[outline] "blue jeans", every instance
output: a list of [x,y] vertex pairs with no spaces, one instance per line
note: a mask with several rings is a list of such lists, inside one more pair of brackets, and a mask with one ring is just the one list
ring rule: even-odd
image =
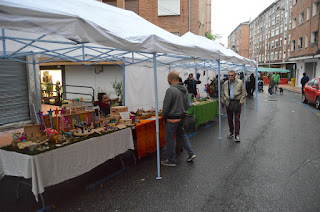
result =
[[176,144],[174,140],[174,136],[176,133],[177,139],[179,139],[180,140],[183,147],[187,152],[188,156],[192,156],[194,153],[191,146],[190,142],[185,133],[184,128],[184,119],[181,119],[180,121],[176,123],[172,123],[168,121],[166,122],[165,129],[166,150],[167,152],[168,160],[173,163],[176,163],[176,155],[175,148]]

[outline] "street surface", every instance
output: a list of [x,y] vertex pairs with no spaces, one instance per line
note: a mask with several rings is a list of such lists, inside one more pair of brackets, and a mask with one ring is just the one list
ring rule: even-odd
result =
[[[226,138],[228,131],[227,118],[222,118],[222,140],[218,140],[218,120],[200,128],[190,139],[197,156],[193,163],[186,163],[187,154],[183,152],[178,158],[178,165],[174,167],[161,167],[161,180],[156,180],[157,174],[156,155],[153,154],[138,161],[134,167],[130,161],[130,154],[126,157],[131,168],[92,189],[86,189],[86,187],[120,169],[120,161],[113,160],[82,176],[46,189],[44,195],[47,205],[54,207],[53,211],[222,211],[320,211],[320,111],[315,109],[315,105],[306,105],[301,103],[301,95],[292,92],[284,91],[284,95],[277,94],[271,97],[264,93],[259,93],[259,110],[255,111],[255,99],[247,99],[247,117],[244,121],[244,110],[242,109],[241,127],[240,134],[241,142],[237,143]],[[36,203],[29,188],[23,188],[21,200],[16,200],[15,193],[17,184],[12,178],[6,177],[0,183],[0,211],[34,211],[41,208],[40,203]]]

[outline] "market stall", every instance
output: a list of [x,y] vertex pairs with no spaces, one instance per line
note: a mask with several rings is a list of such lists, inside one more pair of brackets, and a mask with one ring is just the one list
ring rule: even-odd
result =
[[288,84],[289,80],[288,79],[288,73],[290,73],[290,71],[285,69],[277,68],[273,68],[259,67],[258,70],[259,74],[260,72],[260,77],[262,77],[264,84],[269,84],[269,80],[268,76],[270,73],[273,74],[276,72],[279,73],[280,77],[280,83],[278,84]]
[[[8,29],[34,33],[36,36],[17,38],[13,36],[8,37],[2,29],[2,40],[1,47],[4,51],[1,57],[19,61],[16,56],[33,56],[32,63],[34,67],[35,84],[37,85],[35,65],[39,63],[35,55],[39,54],[47,56],[46,62],[61,59],[68,60],[87,65],[94,64],[100,61],[120,61],[123,68],[123,85],[126,86],[126,66],[146,61],[153,62],[148,66],[153,69],[154,102],[156,117],[155,121],[158,161],[158,175],[157,179],[161,179],[160,174],[160,156],[159,151],[160,147],[159,130],[158,102],[157,67],[197,58],[205,60],[215,60],[218,64],[218,73],[220,73],[220,61],[225,60],[234,63],[238,63],[256,66],[256,62],[234,54],[211,41],[203,38],[192,39],[180,38],[148,22],[134,13],[110,6],[97,1],[72,0],[60,0],[44,3],[39,0],[29,0],[23,1],[15,0],[1,1],[2,13],[0,10],[0,26]],[[12,42],[20,43],[16,49],[9,52],[5,52]],[[124,99],[128,94],[130,88],[124,87]],[[219,135],[221,138],[221,125]],[[37,111],[41,108],[37,105]],[[219,115],[219,123],[221,118]]]
[[205,101],[201,102],[197,102],[191,104],[193,105],[188,109],[188,113],[189,115],[193,115],[193,117],[195,120],[195,126],[196,130],[200,125],[200,124],[204,124],[212,120],[216,117],[218,116],[218,102],[216,101]]
[[28,179],[32,178],[32,191],[37,200],[39,194],[43,193],[46,187],[57,184],[85,173],[96,167],[106,161],[125,152],[130,149],[134,149],[132,134],[131,129],[128,128],[123,130],[118,131],[101,136],[95,137],[60,148],[58,148],[35,155],[31,155],[0,149],[0,176],[6,175],[22,177]]

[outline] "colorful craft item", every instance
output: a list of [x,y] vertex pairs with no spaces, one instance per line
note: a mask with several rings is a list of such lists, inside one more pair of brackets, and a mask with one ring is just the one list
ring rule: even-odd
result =
[[42,132],[45,128],[45,126],[43,117],[43,113],[40,109],[39,112],[36,114],[38,114],[41,126],[41,130]]
[[53,128],[52,117],[53,112],[51,108],[49,109],[51,110],[47,111],[49,116],[50,122],[50,128]]
[[62,115],[66,113],[66,111],[63,107],[60,111],[60,115],[61,113]]
[[58,135],[58,131],[50,128],[46,128],[44,131],[44,133],[46,133],[49,138],[51,135]]
[[75,99],[72,99],[72,102],[74,106]]
[[57,126],[56,127],[57,131],[59,131],[59,124],[58,119],[59,111],[60,111],[57,107],[54,111],[56,116],[56,122]]

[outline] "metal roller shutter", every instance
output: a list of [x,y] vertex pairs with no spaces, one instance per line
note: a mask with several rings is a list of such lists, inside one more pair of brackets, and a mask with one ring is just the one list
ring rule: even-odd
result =
[[2,125],[20,121],[28,120],[30,119],[29,110],[28,89],[26,64],[19,62],[12,61],[0,59],[0,126]]

